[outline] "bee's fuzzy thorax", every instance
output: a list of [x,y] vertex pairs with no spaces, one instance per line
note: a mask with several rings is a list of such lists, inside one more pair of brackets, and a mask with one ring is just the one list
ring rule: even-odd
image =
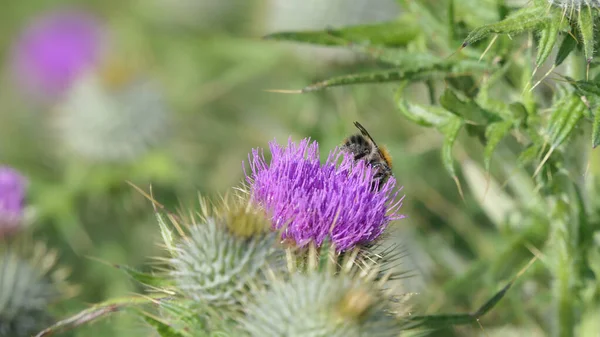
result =
[[383,145],[381,145],[380,147],[379,145],[379,150],[382,157],[390,168],[392,168],[392,158],[387,148]]

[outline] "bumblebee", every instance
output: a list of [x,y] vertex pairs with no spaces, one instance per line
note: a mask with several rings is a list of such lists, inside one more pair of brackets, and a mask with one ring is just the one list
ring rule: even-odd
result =
[[354,124],[362,133],[353,135],[346,139],[341,146],[341,150],[353,154],[355,160],[366,160],[368,164],[376,170],[372,186],[372,190],[380,190],[387,180],[393,175],[391,157],[385,147],[379,147],[364,127],[359,123],[355,121]]

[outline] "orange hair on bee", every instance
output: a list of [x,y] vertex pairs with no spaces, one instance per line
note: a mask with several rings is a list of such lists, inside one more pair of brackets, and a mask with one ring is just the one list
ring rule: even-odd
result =
[[391,169],[392,167],[392,159],[390,154],[386,147],[382,145],[378,147],[379,152],[384,160]]

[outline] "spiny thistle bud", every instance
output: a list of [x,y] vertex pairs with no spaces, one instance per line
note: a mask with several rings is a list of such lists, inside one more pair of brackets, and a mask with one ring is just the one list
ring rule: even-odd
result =
[[225,201],[221,207],[215,207],[212,213],[206,212],[199,223],[192,221],[193,225],[189,226],[189,234],[177,243],[170,261],[172,268],[171,275],[177,283],[177,291],[186,297],[211,306],[232,309],[239,304],[245,302],[248,290],[257,280],[260,271],[274,256],[275,235],[269,231],[269,222],[262,212],[258,212],[250,206],[239,203],[233,203]]
[[398,320],[388,312],[388,303],[374,284],[347,273],[337,275],[319,272],[294,273],[287,279],[273,279],[266,291],[257,295],[253,303],[246,308],[247,315],[243,321],[243,326],[251,336],[316,336],[398,336],[401,326]]
[[90,72],[79,77],[74,83],[57,109],[58,114],[55,123],[66,148],[73,153],[95,161],[127,161],[138,158],[160,142],[167,133],[169,110],[164,99],[160,86],[152,80],[130,71],[126,66],[121,66],[117,60],[109,63],[97,72]]
[[19,241],[9,245],[4,243],[0,248],[0,337],[29,337],[51,324],[54,320],[48,311],[49,305],[64,296],[69,289],[64,280],[67,275],[64,270],[54,268],[56,260],[56,254],[47,250],[43,244],[39,243],[33,246],[33,249],[25,251],[24,247],[30,247],[30,244]]

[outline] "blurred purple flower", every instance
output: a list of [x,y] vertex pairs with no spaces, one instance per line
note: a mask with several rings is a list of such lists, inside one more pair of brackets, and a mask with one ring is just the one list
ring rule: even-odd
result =
[[0,238],[12,233],[20,226],[23,215],[25,188],[26,179],[15,170],[6,166],[0,166]]
[[318,143],[304,138],[298,145],[289,139],[287,147],[282,147],[275,142],[269,142],[272,161],[268,165],[261,150],[254,149],[249,157],[251,173],[246,173],[246,179],[250,184],[252,198],[264,207],[271,214],[273,227],[277,229],[283,228],[283,239],[293,239],[297,246],[303,246],[313,240],[319,247],[327,236],[331,239],[338,251],[345,251],[357,245],[371,242],[381,235],[390,221],[405,218],[399,212],[403,199],[398,197],[398,191],[393,191],[396,181],[392,176],[379,191],[371,191],[371,184],[375,171],[363,161],[354,161],[352,157],[336,148],[329,155],[325,163],[320,165]]
[[65,9],[47,13],[34,20],[19,37],[13,49],[13,64],[18,83],[23,86],[27,93],[43,99],[52,98],[63,93],[80,74],[99,61],[102,46],[103,30],[98,20],[90,13],[74,9]]

